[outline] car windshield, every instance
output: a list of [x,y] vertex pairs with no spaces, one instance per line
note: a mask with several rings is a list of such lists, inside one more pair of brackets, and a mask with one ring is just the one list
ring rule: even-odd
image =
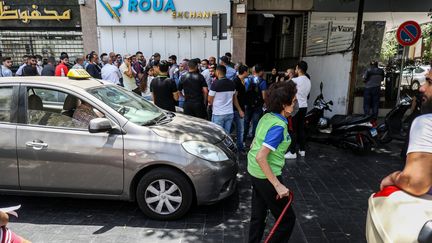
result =
[[161,109],[137,95],[114,85],[104,85],[104,86],[88,89],[87,92],[88,92],[98,99],[102,101],[130,121],[136,124],[141,125],[147,125],[156,124],[158,120],[165,116]]

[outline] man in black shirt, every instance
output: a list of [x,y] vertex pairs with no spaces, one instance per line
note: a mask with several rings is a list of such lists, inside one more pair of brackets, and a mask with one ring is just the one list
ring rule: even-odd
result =
[[28,58],[28,62],[27,65],[23,68],[22,75],[23,76],[39,76],[39,72],[38,74],[36,66],[37,63],[36,58],[35,56],[31,56]]
[[154,68],[157,75],[152,81],[150,86],[150,90],[152,93],[153,100],[156,105],[161,108],[170,111],[175,112],[175,108],[176,102],[179,98],[179,93],[175,81],[169,78],[167,73],[169,68],[169,64],[166,60],[161,60]]
[[184,104],[184,114],[196,117],[206,119],[206,103],[208,93],[208,89],[207,84],[204,77],[198,71],[198,63],[194,60],[189,60],[188,65],[189,71],[182,78],[179,83],[178,89],[180,92],[184,92],[185,101]]
[[243,137],[244,135],[244,123],[245,109],[246,97],[245,78],[248,77],[248,67],[244,65],[240,65],[238,69],[238,74],[233,81],[235,85],[234,106],[234,124],[236,125],[237,139],[237,147],[240,153],[244,151]]
[[99,58],[97,54],[91,54],[89,58],[90,63],[87,65],[86,70],[92,77],[98,79],[102,79],[101,74],[101,69],[98,64],[98,58]]

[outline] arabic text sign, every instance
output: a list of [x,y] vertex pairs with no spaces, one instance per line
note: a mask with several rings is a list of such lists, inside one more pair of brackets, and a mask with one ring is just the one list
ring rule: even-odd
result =
[[[230,13],[230,9],[231,5],[229,0],[218,0],[206,1],[204,5],[202,0],[96,0],[98,26],[188,26],[211,26],[212,22],[211,19],[212,15],[219,13]],[[230,23],[230,15],[228,15],[228,26]]]
[[78,27],[80,26],[79,5],[73,4],[66,5],[60,1],[55,1],[51,0],[45,1],[40,0],[38,1],[32,1],[29,5],[28,1],[13,0],[15,1],[7,0],[0,0],[0,23],[5,26],[11,28],[24,27],[28,28],[37,27],[52,28]]
[[414,21],[406,21],[400,25],[396,33],[396,37],[399,43],[403,46],[410,46],[414,44],[420,39],[421,35],[421,29],[418,23]]

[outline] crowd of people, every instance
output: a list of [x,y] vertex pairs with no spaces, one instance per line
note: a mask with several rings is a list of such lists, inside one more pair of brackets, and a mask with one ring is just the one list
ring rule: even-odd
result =
[[[268,88],[276,83],[292,80],[297,83],[299,111],[290,124],[293,143],[285,157],[293,160],[297,156],[295,143],[299,145],[299,152],[300,156],[305,156],[305,138],[302,124],[307,110],[307,97],[310,91],[311,84],[307,74],[307,62],[301,61],[295,68],[290,68],[282,75],[274,68],[266,81],[263,66],[258,64],[252,67],[248,67],[241,63],[234,64],[231,59],[231,53],[227,53],[218,60],[212,56],[207,59],[184,59],[178,62],[177,57],[173,55],[169,56],[167,60],[162,60],[160,53],[154,53],[148,61],[140,50],[133,55],[127,54],[123,56],[114,52],[98,54],[94,51],[83,57],[77,57],[74,64],[69,62],[69,57],[67,53],[61,53],[57,62],[54,57],[44,59],[40,56],[24,56],[15,76],[66,76],[70,69],[85,69],[92,77],[105,80],[121,86],[142,96],[146,99],[153,102],[161,108],[170,111],[176,111],[176,106],[183,108],[185,114],[196,117],[209,120],[220,126],[229,134],[235,130],[235,134],[238,150],[243,153],[245,152],[245,140],[253,138],[260,118],[266,113],[266,96]],[[13,63],[11,57],[3,57],[0,76],[6,77],[13,76],[12,67]]]

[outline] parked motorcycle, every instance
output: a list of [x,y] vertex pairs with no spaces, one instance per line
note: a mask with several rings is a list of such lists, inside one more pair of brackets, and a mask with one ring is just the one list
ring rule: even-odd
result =
[[362,153],[366,153],[370,151],[372,147],[376,145],[374,137],[377,137],[377,131],[373,126],[371,122],[372,118],[371,116],[356,115],[351,116],[345,115],[335,115],[331,118],[324,117],[324,110],[332,111],[331,107],[334,103],[332,101],[326,102],[322,93],[323,85],[321,82],[320,87],[320,93],[314,103],[314,108],[308,112],[305,118],[305,126],[308,140],[335,145],[344,148],[349,148]]
[[421,106],[421,102],[422,101],[418,100],[412,113],[405,117],[406,112],[412,107],[413,102],[413,98],[408,95],[404,95],[399,102],[386,116],[384,122],[377,127],[378,133],[377,140],[383,144],[388,143],[394,139],[402,141],[407,141],[409,134],[409,130],[412,122],[415,118],[421,114],[420,108]]

